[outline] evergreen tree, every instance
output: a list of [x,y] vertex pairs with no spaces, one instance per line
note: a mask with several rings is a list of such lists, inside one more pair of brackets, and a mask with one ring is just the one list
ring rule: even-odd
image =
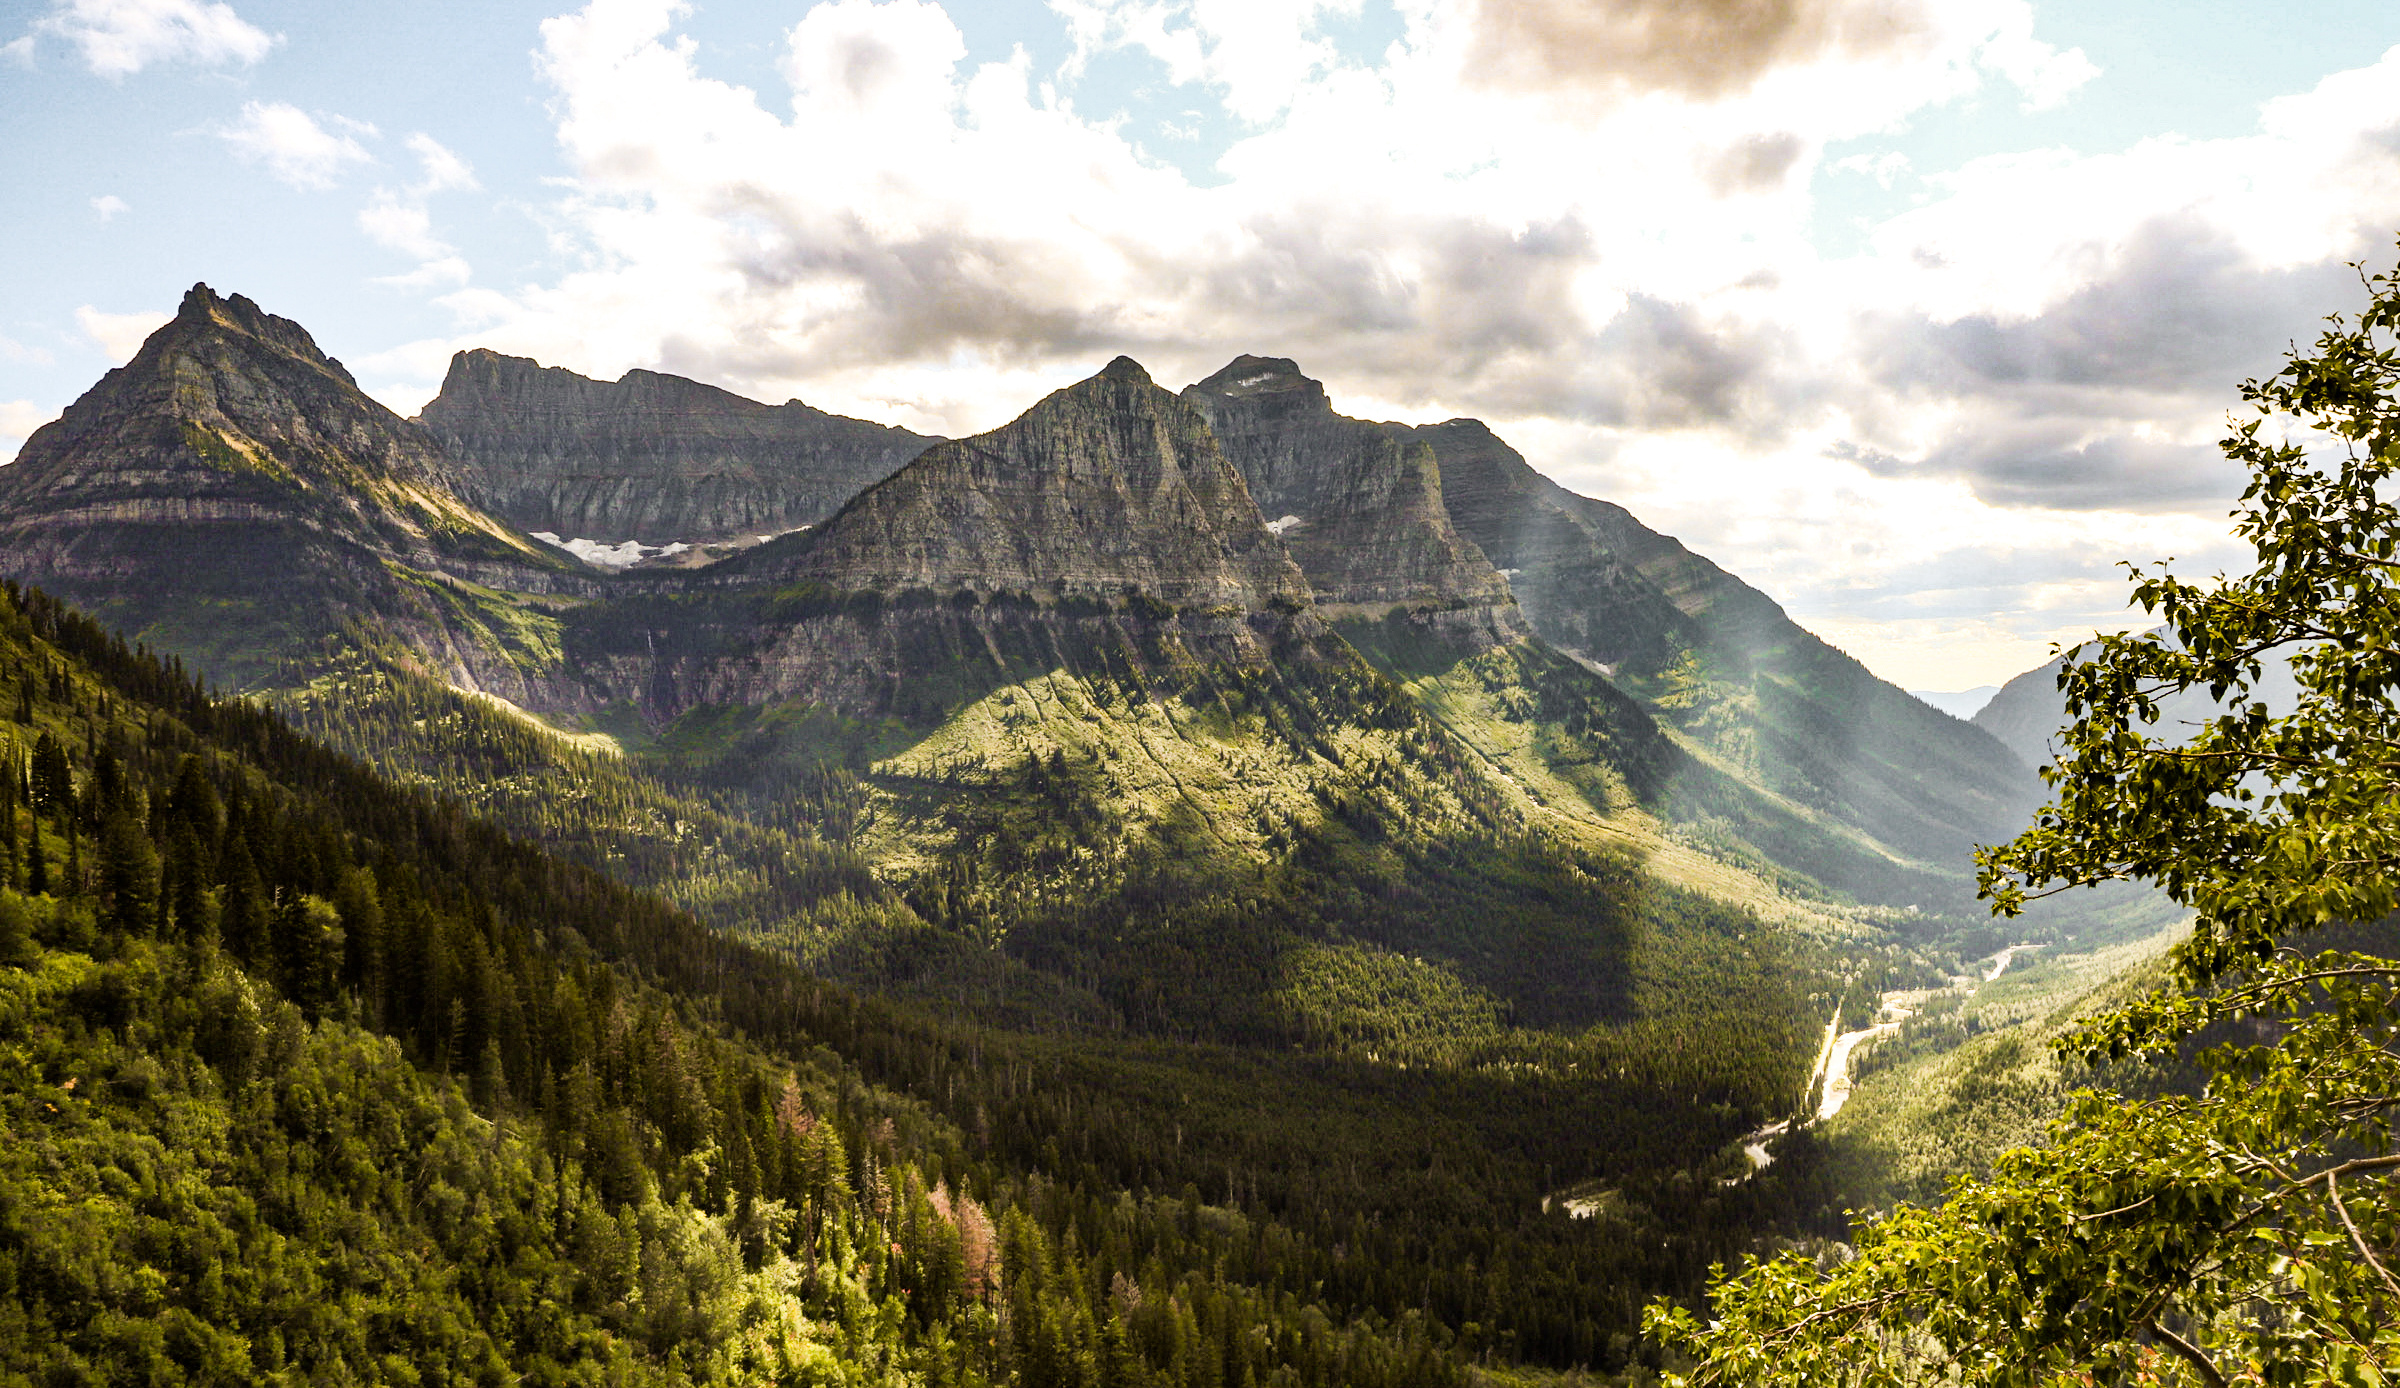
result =
[[219,929],[223,945],[237,959],[252,966],[264,962],[268,949],[270,903],[246,841],[229,829],[225,850],[220,854],[224,874],[219,913]]
[[382,992],[381,963],[384,916],[374,875],[367,867],[359,866],[346,869],[337,885],[333,904],[339,923],[343,945],[341,985],[364,999],[379,998]]
[[63,747],[53,735],[46,730],[38,736],[34,749],[31,771],[32,797],[36,813],[62,816],[72,808],[73,794],[72,776]]
[[286,887],[281,893],[270,918],[273,963],[283,992],[313,1018],[332,995],[333,961],[338,957],[340,928],[334,906],[319,897]]
[[160,860],[141,822],[128,805],[121,803],[107,816],[98,845],[99,882],[105,919],[110,928],[135,934],[149,933],[157,918]]

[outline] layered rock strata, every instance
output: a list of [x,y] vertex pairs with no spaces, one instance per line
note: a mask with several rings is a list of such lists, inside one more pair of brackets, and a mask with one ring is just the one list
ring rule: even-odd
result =
[[1439,462],[1430,446],[1377,425],[1335,414],[1323,387],[1287,359],[1243,355],[1182,394],[1202,413],[1255,500],[1308,577],[1312,598],[1332,614],[1360,612],[1378,616],[1396,606],[1476,610],[1504,640],[1526,630],[1514,610],[1508,583],[1473,541],[1459,533],[1447,511]]
[[570,540],[706,543],[776,535],[823,521],[866,487],[890,475],[935,440],[906,430],[831,414],[795,400],[774,407],[678,376],[638,369],[606,383],[527,359],[477,349],[456,354],[440,393],[418,418],[457,460],[464,496],[528,531],[550,531]]
[[494,673],[507,685],[509,660],[481,661],[465,649],[486,644],[464,630],[490,590],[559,595],[584,591],[584,569],[457,497],[458,472],[434,439],[376,402],[296,324],[199,284],[127,365],[111,371],[57,420],[37,431],[0,475],[0,567],[11,577],[45,586],[135,631],[238,664],[270,663],[363,615],[417,628],[425,647],[465,682]]
[[689,575],[627,578],[622,601],[573,623],[569,642],[599,699],[634,699],[664,717],[699,704],[804,700],[855,714],[922,716],[1001,681],[1057,668],[1146,677],[1209,664],[1346,658],[1307,609],[1308,585],[1192,406],[1153,383],[1138,363],[1120,357],[1094,377],[1049,396],[1010,424],[981,436],[938,444],[818,527]]
[[819,529],[727,563],[726,576],[772,573],[783,580],[814,580],[844,591],[1020,592],[1041,599],[1143,597],[1173,606],[1255,611],[1307,602],[1308,582],[1273,532],[1197,409],[1156,385],[1132,359],[1120,356],[1092,378],[1052,394],[998,431],[936,445],[892,477],[865,492]]

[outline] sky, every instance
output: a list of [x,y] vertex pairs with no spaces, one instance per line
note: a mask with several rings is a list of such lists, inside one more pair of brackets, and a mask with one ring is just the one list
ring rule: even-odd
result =
[[1949,690],[2002,681],[2091,630],[2129,625],[2121,562],[2170,558],[2195,575],[2240,563],[2225,522],[2241,481],[2216,451],[2240,384],[2364,297],[2351,262],[2390,267],[2400,232],[2400,5],[2350,0],[2273,7],[2216,0],[701,0],[424,0],[405,6],[274,0],[0,0],[0,459],[134,350],[196,280],[301,322],[383,402],[413,415],[460,348],[487,346],[608,379],[637,366],[945,435],[983,431],[1125,352],[1177,388],[1244,352],[1294,358],[1348,415],[1414,421],[1481,417],[1560,483],[1616,502],[1772,595],[1803,623],[1907,688]]

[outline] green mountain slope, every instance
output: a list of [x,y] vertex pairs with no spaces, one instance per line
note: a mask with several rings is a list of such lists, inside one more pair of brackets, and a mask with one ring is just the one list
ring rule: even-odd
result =
[[1713,761],[1799,807],[1860,829],[1901,856],[1956,872],[1972,843],[2003,840],[2022,824],[2039,800],[2040,786],[2006,748],[1979,730],[1928,707],[1799,627],[1772,600],[1612,504],[1572,493],[1543,477],[1479,422],[1458,420],[1408,431],[1432,447],[1441,464],[1445,498],[1456,523],[1505,571],[1535,632],[1593,662]]
[[[850,994],[313,747],[252,704],[222,704],[69,611],[12,595],[0,603],[0,668],[17,670],[23,722],[0,724],[0,1064],[12,1066],[12,1131],[40,1134],[0,1164],[0,1353],[27,1374],[149,1362],[236,1381],[274,1371],[379,1381],[400,1372],[521,1373],[538,1381],[734,1379],[1203,1383],[1456,1383],[1468,1354],[1617,1365],[1633,1311],[1654,1288],[1687,1286],[1778,1204],[1769,1186],[1730,1191],[1680,1175],[1795,1086],[1803,1037],[1764,1034],[1760,1021],[1801,1010],[1770,943],[1689,923],[1678,967],[1636,987],[1631,1021],[1578,1035],[1516,1035],[1470,1015],[1436,1037],[1353,1030],[1307,1053],[987,1031]],[[1287,976],[1296,1009],[1349,989],[1409,1020],[1441,1015],[1442,986],[1397,953],[1319,949]],[[1619,1182],[1629,1223],[1604,1231],[1541,1213],[1540,1194],[1562,1168]],[[1411,1063],[1373,1060],[1364,1043],[1401,1046]]]
[[548,608],[582,589],[583,567],[458,499],[456,467],[429,436],[376,403],[295,324],[198,285],[186,297],[177,316],[57,420],[37,431],[0,475],[0,549],[11,577],[44,584],[226,680],[250,685],[351,622],[366,618],[401,633],[452,679],[522,697],[526,679],[556,657]]

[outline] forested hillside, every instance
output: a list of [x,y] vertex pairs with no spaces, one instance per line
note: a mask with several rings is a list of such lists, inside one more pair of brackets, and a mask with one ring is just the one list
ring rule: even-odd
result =
[[[1704,1174],[1726,1140],[1792,1086],[1786,1037],[1756,1036],[1788,968],[1727,991],[1754,947],[1732,936],[1657,986],[1647,1017],[1575,1038],[1418,1047],[1449,1064],[1384,1064],[1334,1046],[1314,1057],[1156,1041],[1044,1040],[945,1022],[815,981],[639,892],[552,857],[307,742],[258,705],[211,701],[187,678],[38,594],[0,601],[0,660],[13,705],[0,729],[0,1051],[17,1141],[0,1161],[1,1348],[27,1376],[184,1374],[235,1382],[286,1371],[333,1381],[466,1378],[1105,1383],[1453,1383],[1471,1356],[1610,1366],[1628,1358],[1632,1310],[1653,1290],[1689,1287],[1788,1198],[1772,1181],[1725,1188]],[[1415,1015],[1424,980],[1403,956],[1363,953],[1308,966]],[[1597,1225],[1542,1212],[1541,1192],[1567,1175],[1611,1178],[1624,1201]],[[1707,979],[1720,990],[1705,1008],[1668,1008]]]

